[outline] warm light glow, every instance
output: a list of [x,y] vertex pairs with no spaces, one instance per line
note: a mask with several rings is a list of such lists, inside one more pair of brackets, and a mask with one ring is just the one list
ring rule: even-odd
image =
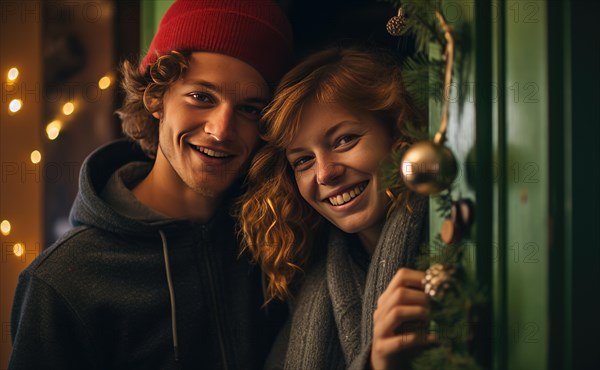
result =
[[40,162],[42,157],[40,152],[38,150],[34,150],[31,154],[30,156],[32,163],[36,164]]
[[75,108],[74,104],[72,102],[68,102],[63,105],[63,113],[68,116],[69,115],[70,115],[74,112]]
[[9,111],[13,113],[15,113],[19,111],[22,108],[23,104],[21,100],[19,99],[13,99],[9,104]]
[[25,250],[25,246],[21,243],[15,243],[13,247],[13,252],[15,256],[20,257],[24,254]]
[[7,77],[9,82],[12,82],[16,80],[19,74],[19,70],[17,68],[13,67],[8,72]]
[[111,84],[111,78],[108,76],[104,76],[99,80],[98,85],[101,90],[104,90],[108,88]]
[[0,224],[0,232],[4,235],[6,236],[10,234],[11,229],[11,225],[9,221],[7,220],[3,220]]
[[62,122],[58,120],[55,120],[51,122],[46,126],[46,131],[47,135],[50,140],[54,140],[59,136],[61,128],[62,128]]

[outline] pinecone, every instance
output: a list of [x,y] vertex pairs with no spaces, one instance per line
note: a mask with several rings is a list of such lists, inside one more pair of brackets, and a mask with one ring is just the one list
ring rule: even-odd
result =
[[446,267],[442,264],[436,263],[428,268],[423,282],[425,286],[424,290],[426,294],[436,301],[442,300],[446,291],[451,288],[452,285],[455,281],[454,277],[455,271],[455,267]]
[[406,24],[406,19],[403,8],[400,8],[397,16],[392,17],[387,23],[386,28],[389,34],[393,36],[400,36]]

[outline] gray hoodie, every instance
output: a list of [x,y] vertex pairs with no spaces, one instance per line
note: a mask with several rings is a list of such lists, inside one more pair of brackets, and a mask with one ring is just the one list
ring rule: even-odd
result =
[[[138,205],[132,209],[132,194],[126,190],[141,180],[151,168],[151,163],[135,144],[119,140],[97,150],[86,159],[81,170],[79,192],[71,212],[71,221],[75,227],[44,252],[21,274],[13,305],[11,330],[14,345],[8,369],[247,369],[260,368],[282,318],[281,311],[261,309],[263,298],[259,272],[244,256],[240,257],[234,221],[229,214],[229,207],[226,203],[209,223],[203,225],[187,220],[171,219]],[[121,176],[113,175],[121,168]]]

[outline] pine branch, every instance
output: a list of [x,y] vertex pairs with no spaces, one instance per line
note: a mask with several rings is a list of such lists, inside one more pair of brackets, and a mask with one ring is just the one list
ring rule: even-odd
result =
[[438,234],[425,249],[425,253],[418,261],[418,267],[426,267],[438,263],[448,267],[453,266],[456,270],[454,275],[455,281],[445,292],[440,301],[431,301],[431,318],[434,324],[433,331],[438,335],[438,344],[434,347],[421,353],[413,362],[413,369],[439,369],[443,370],[450,369],[460,369],[481,370],[481,368],[469,353],[469,344],[472,339],[472,331],[471,324],[477,319],[472,316],[474,307],[482,304],[486,300],[476,280],[468,274],[463,263],[464,258],[463,253],[465,248],[474,246],[465,242],[461,242],[451,247],[443,244]]

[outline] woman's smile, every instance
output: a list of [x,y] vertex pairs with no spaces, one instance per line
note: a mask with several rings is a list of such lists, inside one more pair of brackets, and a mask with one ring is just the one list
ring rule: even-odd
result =
[[354,201],[364,190],[368,184],[368,181],[365,181],[350,187],[345,190],[331,196],[328,196],[325,201],[329,201],[331,205],[338,207],[349,204],[350,203],[354,203]]

